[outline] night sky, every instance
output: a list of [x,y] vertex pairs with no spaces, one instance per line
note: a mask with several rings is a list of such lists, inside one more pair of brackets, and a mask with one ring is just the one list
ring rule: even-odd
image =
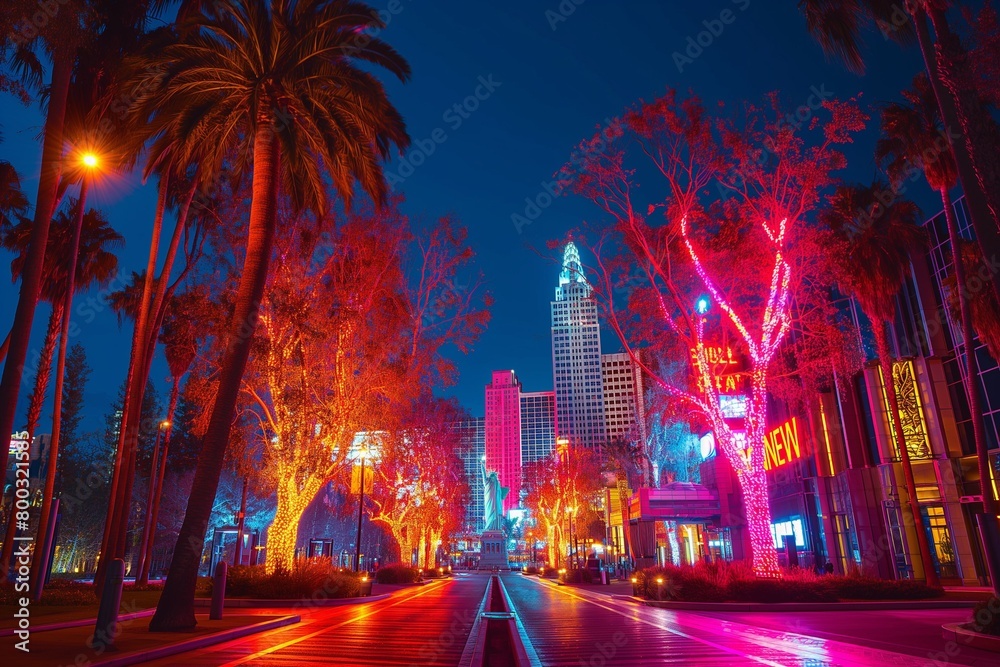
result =
[[[552,389],[548,311],[558,276],[557,256],[545,246],[585,220],[598,221],[596,209],[584,200],[560,197],[519,233],[510,215],[525,212],[525,197],[535,198],[578,142],[639,98],[651,99],[671,87],[700,95],[710,109],[719,99],[731,106],[777,89],[790,109],[805,103],[815,88],[842,99],[862,92],[866,107],[896,98],[923,64],[915,47],[904,50],[874,32],[867,35],[868,74],[859,78],[827,59],[809,35],[795,2],[752,0],[698,2],[618,2],[555,0],[472,3],[456,1],[374,0],[374,8],[398,7],[382,36],[409,60],[415,76],[407,85],[389,82],[392,98],[403,114],[415,144],[408,155],[434,144],[434,151],[410,174],[397,160],[388,170],[406,177],[396,188],[407,196],[404,208],[414,219],[429,221],[451,212],[468,227],[477,262],[496,301],[490,327],[469,355],[458,359],[459,383],[450,389],[473,415],[483,414],[483,389],[493,369],[515,369],[527,392]],[[126,373],[131,329],[120,330],[114,315],[95,294],[78,297],[78,304],[94,297],[92,322],[75,317],[93,372],[86,399],[88,412],[82,430],[98,429]],[[111,224],[127,238],[121,268],[124,273],[144,266],[156,188],[131,175],[92,191],[87,203],[107,210]],[[7,97],[0,99],[1,155],[19,168],[29,200],[34,201],[41,148],[38,138],[43,120],[39,112]],[[873,175],[874,120],[867,133],[848,152],[847,179],[869,181]],[[701,54],[679,72],[673,53],[680,52],[726,10],[729,21]],[[16,300],[15,287],[5,278],[0,281],[0,322],[10,325]],[[478,90],[483,100],[465,119],[450,109]],[[32,350],[40,348],[49,307],[41,305],[35,321]],[[167,367],[159,356],[150,377],[163,394],[168,389]],[[17,424],[21,426],[33,370],[25,373]],[[925,213],[935,213],[935,201],[927,191],[913,189]],[[604,352],[619,350],[618,341],[605,331]],[[40,431],[47,432],[50,418],[46,412]],[[11,256],[0,252],[5,267]]]

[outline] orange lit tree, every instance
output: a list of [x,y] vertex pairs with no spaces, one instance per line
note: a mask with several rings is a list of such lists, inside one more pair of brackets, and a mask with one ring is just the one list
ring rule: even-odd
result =
[[[799,133],[798,126],[787,122],[774,95],[762,109],[749,104],[739,119],[712,119],[696,98],[679,99],[672,90],[659,99],[635,106],[601,135],[582,143],[561,175],[575,193],[591,200],[611,220],[592,249],[597,258],[595,291],[607,319],[633,359],[661,389],[714,430],[718,450],[728,460],[740,482],[755,572],[764,577],[779,574],[771,530],[763,450],[770,372],[791,327],[793,296],[808,279],[810,264],[817,262],[814,228],[806,222],[820,202],[823,191],[833,183],[832,173],[847,164],[838,147],[863,128],[867,118],[850,102],[824,101],[822,111]],[[725,393],[746,395],[745,418],[741,429],[728,420],[718,398]],[[640,345],[678,362],[682,372],[669,375],[651,367],[634,353]],[[734,358],[728,359],[729,346],[718,343],[732,337]]]
[[[456,288],[454,279],[472,255],[463,244],[464,233],[443,220],[422,236],[411,236],[406,219],[391,207],[374,212],[346,215],[336,230],[315,235],[302,233],[294,223],[278,242],[278,259],[261,308],[250,368],[242,388],[250,406],[248,412],[259,420],[259,436],[265,452],[263,464],[277,491],[277,513],[268,535],[267,567],[271,569],[294,558],[300,517],[322,487],[330,481],[342,480],[351,462],[351,449],[358,432],[379,433],[395,421],[394,411],[424,389],[451,377],[450,365],[439,356],[442,346],[450,343],[466,348],[478,334],[487,319],[478,299],[477,286]],[[422,439],[413,457],[424,456],[421,449],[439,446],[429,438]],[[416,268],[406,264],[410,255],[418,259]],[[389,453],[376,452],[378,459],[389,458]],[[412,275],[422,276],[420,281],[407,280]]]
[[536,537],[544,536],[547,553],[547,562],[552,566],[559,567],[568,544],[571,523],[584,515],[586,508],[594,504],[600,491],[604,486],[598,457],[590,450],[579,448],[558,450],[553,456],[529,463],[524,471],[528,493],[525,503],[536,523],[534,532]]
[[402,563],[410,564],[415,550],[417,567],[425,568],[434,567],[437,546],[461,525],[463,511],[469,491],[465,478],[462,457],[462,439],[454,424],[467,418],[454,400],[436,398],[424,393],[405,406],[395,407],[403,415],[393,427],[378,434],[376,459],[373,464],[374,476],[370,499],[374,507],[372,520],[386,527],[397,543]]

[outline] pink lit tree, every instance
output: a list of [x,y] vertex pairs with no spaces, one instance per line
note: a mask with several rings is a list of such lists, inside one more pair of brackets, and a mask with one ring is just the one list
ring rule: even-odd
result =
[[[779,569],[771,531],[764,452],[770,377],[792,328],[798,293],[814,293],[824,265],[820,232],[810,218],[846,160],[839,150],[868,120],[852,101],[827,101],[809,123],[788,122],[773,94],[763,107],[748,105],[738,117],[712,119],[697,98],[679,99],[673,90],[663,96],[628,110],[614,125],[581,144],[559,176],[576,193],[592,201],[610,220],[591,247],[597,262],[591,273],[604,316],[632,358],[676,404],[675,408],[714,432],[717,451],[729,462],[740,484],[755,572],[760,576],[778,576]],[[720,395],[745,395],[745,418],[735,419],[721,407]],[[653,366],[644,360],[657,357],[678,362]],[[640,346],[655,353],[639,357],[635,352]]]

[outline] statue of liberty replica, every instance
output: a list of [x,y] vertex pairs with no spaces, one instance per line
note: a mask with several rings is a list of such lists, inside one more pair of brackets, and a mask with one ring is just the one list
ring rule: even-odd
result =
[[485,462],[481,462],[481,473],[483,482],[484,504],[484,530],[481,536],[481,543],[479,569],[507,568],[509,566],[507,556],[507,539],[503,531],[503,501],[509,491],[507,487],[501,487],[498,476],[496,471],[487,472]]

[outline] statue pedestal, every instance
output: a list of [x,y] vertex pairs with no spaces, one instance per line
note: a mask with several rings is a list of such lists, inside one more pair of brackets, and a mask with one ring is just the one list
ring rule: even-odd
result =
[[505,569],[509,567],[507,549],[507,539],[501,531],[484,531],[481,536],[481,540],[480,559],[478,569],[483,570],[488,570],[495,567]]

